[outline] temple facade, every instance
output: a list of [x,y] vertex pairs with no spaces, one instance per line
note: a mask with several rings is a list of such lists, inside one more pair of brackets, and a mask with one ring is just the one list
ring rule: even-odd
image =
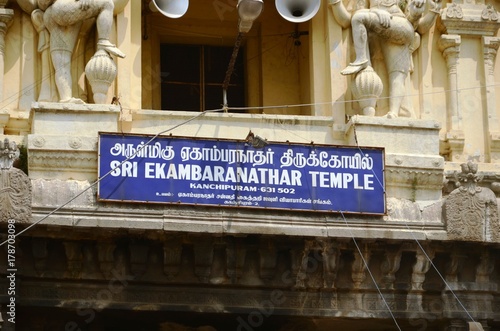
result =
[[500,222],[497,203],[500,196],[500,104],[496,100],[500,70],[496,56],[500,43],[500,2],[487,0],[353,0],[212,0],[3,0],[0,9],[0,330],[133,331],[373,330],[500,330]]

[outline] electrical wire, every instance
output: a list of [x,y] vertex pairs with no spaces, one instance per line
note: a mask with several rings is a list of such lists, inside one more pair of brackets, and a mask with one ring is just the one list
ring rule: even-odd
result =
[[[262,110],[263,111],[269,109],[284,109],[306,107],[330,105],[333,106],[335,105],[350,104],[361,101],[360,99],[351,99],[349,100],[338,100],[331,102],[323,102],[305,103],[284,105],[262,106],[240,107],[232,107],[228,105],[227,110],[242,111]],[[454,89],[447,89],[439,91],[433,91],[422,93],[418,92],[396,96],[382,96],[377,99],[380,100],[384,100],[401,97],[410,97],[430,95],[440,94],[444,94],[452,92],[457,92],[481,89],[492,87],[500,87],[500,82],[495,83]],[[7,108],[8,105],[17,102],[19,96],[24,94],[28,91],[35,89],[38,85],[46,80],[51,78],[52,73],[50,73],[16,93],[15,93],[8,97],[5,97],[0,106],[0,108]],[[248,62],[259,56],[288,41],[288,38],[279,42],[264,50],[257,55],[246,60]],[[76,55],[73,59],[79,59],[85,55],[85,50],[82,50],[82,52]],[[281,34],[277,34],[277,36],[283,35],[289,37],[291,33],[285,33]],[[142,109],[126,108],[132,111]],[[161,110],[164,111],[177,111],[173,109],[171,110]],[[195,112],[200,110],[191,110]]]
[[472,322],[477,323],[474,319],[453,290],[433,262],[431,258],[430,258],[425,250],[410,228],[408,224],[408,223],[405,222],[405,224],[410,233],[417,244],[430,263],[433,268],[437,273],[444,283],[448,289],[450,291],[461,307],[466,313],[471,320]]
[[401,329],[392,311],[381,290],[377,283],[375,278],[370,269],[368,263],[365,258],[359,246],[352,230],[347,221],[343,212],[343,211],[339,210],[349,231],[351,235],[351,237],[360,256],[371,279],[377,290],[379,295],[390,314],[397,328],[401,331]]
[[[424,248],[416,237],[413,231],[405,220],[402,220],[409,231],[412,237],[433,268],[437,273],[444,283],[449,291],[450,291],[461,307],[465,312],[471,320],[472,322],[476,322],[469,312],[458,297],[441,273],[435,265],[432,260],[427,253]],[[364,157],[364,154],[359,145],[359,143],[356,135],[356,131],[354,129],[355,142],[359,150]],[[385,189],[381,182],[377,179],[379,184],[385,193]],[[373,169],[372,170],[373,174],[376,175]],[[353,122],[353,126],[355,126],[355,122]]]
[[[139,153],[142,149],[150,144],[159,136],[167,132],[171,131],[196,119],[210,112],[217,112],[225,110],[223,109],[218,109],[214,110],[205,110],[185,121],[158,133],[151,138],[134,153],[104,175],[100,177],[85,189],[68,200],[64,203],[47,214],[37,221],[15,234],[15,238],[19,236],[40,223],[47,219],[94,187],[124,163],[128,161]],[[343,212],[340,211],[343,219],[350,232],[352,239],[369,275],[377,290],[379,295],[390,314],[397,328],[402,331],[392,311],[375,279],[351,229]],[[360,100],[345,100],[332,102],[273,106],[253,107],[227,107],[227,109],[236,110],[254,110],[277,109],[285,109],[289,108],[347,103],[356,102]],[[406,227],[419,247],[434,269],[471,320],[475,323],[474,319],[432,261],[409,226],[407,222],[405,222]],[[2,106],[4,107],[16,101],[18,96],[34,88],[46,79],[50,79],[50,74],[18,93],[4,99]],[[484,87],[473,87],[456,89],[457,92],[462,91],[487,87],[499,86],[500,84],[495,84],[491,85],[484,85]],[[353,122],[355,139],[356,144],[361,153],[364,154],[359,145],[355,128],[355,124]],[[446,91],[427,92],[426,95],[453,92],[450,90],[444,90]],[[378,176],[374,173],[378,183],[383,188],[385,194],[385,189]],[[14,99],[5,105],[4,102],[10,98]],[[198,34],[207,37],[218,37],[205,34]],[[419,93],[417,94],[407,94],[408,98],[409,96],[423,95]],[[1,247],[9,241],[5,240],[0,245]],[[227,72],[226,75],[225,83],[229,81]],[[76,58],[84,55],[83,50]],[[390,97],[382,97],[381,99],[385,99]],[[275,45],[269,49],[276,47]]]
[[[27,227],[15,234],[15,238],[16,237],[24,233],[35,226],[39,224],[58,211],[76,199],[95,186],[118,168],[122,166],[126,162],[134,157],[144,148],[149,145],[157,138],[161,135],[173,130],[190,122],[206,114],[206,113],[219,112],[223,111],[223,109],[217,109],[213,110],[206,110],[172,127],[162,131],[158,133],[148,140],[145,144],[140,146],[135,152],[115,167],[110,170],[104,175],[100,177],[89,186],[76,195],[71,198],[61,205],[53,210],[49,213],[37,221],[31,224]],[[10,240],[5,240],[4,242],[0,243],[0,247],[7,243]]]

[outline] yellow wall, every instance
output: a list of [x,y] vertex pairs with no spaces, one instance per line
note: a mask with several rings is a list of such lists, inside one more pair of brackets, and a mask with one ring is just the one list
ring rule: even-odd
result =
[[[300,46],[296,46],[292,35],[297,25],[284,20],[277,12],[272,2],[266,2],[263,13],[243,40],[244,51],[237,56],[243,56],[246,64],[247,102],[248,107],[267,107],[264,109],[252,109],[248,112],[258,113],[295,114],[310,115],[310,107],[266,108],[274,106],[305,104],[310,103],[309,76],[309,35],[300,36]],[[229,46],[233,46],[238,33],[238,16],[234,1],[221,0],[216,2],[191,1],[188,11],[183,17],[176,19],[167,18],[158,13],[152,13],[146,10],[145,23],[148,38],[143,41],[143,108],[160,109],[160,97],[158,72],[159,54],[159,44],[165,42]],[[298,25],[299,31],[308,31],[309,23]]]

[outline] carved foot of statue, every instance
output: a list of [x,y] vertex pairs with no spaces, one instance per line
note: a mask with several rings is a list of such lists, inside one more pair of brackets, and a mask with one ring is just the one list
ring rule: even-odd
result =
[[341,74],[344,75],[350,75],[355,74],[366,68],[368,65],[368,60],[366,60],[358,63],[354,62],[355,63],[350,63],[346,68],[341,71]]
[[102,49],[111,54],[121,58],[125,58],[126,55],[117,48],[116,45],[112,44],[109,40],[101,39],[103,40],[99,40],[97,44],[98,48],[98,49]]
[[81,99],[77,98],[73,98],[72,96],[72,98],[61,100],[60,99],[60,103],[66,103],[81,104],[85,104],[85,102]]
[[398,116],[398,114],[394,112],[391,111],[387,113],[384,117],[390,119],[397,118]]
[[374,107],[368,106],[370,107],[364,107],[362,111],[363,115],[368,116],[375,116],[376,111]]

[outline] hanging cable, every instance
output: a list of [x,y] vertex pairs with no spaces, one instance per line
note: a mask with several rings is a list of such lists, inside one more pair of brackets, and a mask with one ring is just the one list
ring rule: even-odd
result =
[[[95,181],[88,187],[58,207],[34,223],[30,225],[24,229],[18,232],[15,236],[16,237],[24,233],[35,226],[39,224],[58,211],[76,199],[95,186],[118,168],[122,166],[126,162],[136,156],[144,148],[149,145],[157,138],[161,135],[168,132],[180,127],[210,112],[219,112],[224,109],[216,109],[214,110],[206,110],[193,117],[174,126],[158,133],[148,140],[145,144],[140,146],[135,152],[115,167],[110,170],[104,175],[100,177]],[[6,240],[0,244],[1,247],[8,242],[8,240]]]
[[339,210],[349,231],[351,235],[351,237],[360,256],[371,279],[377,290],[379,295],[390,314],[395,324],[399,331],[401,331],[401,329],[392,311],[381,290],[376,281],[374,276],[371,271],[365,258],[359,246],[352,230],[347,221],[343,212],[343,211]]
[[422,252],[428,260],[433,268],[437,273],[444,283],[449,291],[450,291],[461,307],[466,313],[472,322],[477,323],[463,304],[456,294],[442,275],[441,273],[430,258],[425,250],[410,228],[408,224],[408,223],[405,222],[406,227],[410,232],[410,233]]
[[[403,220],[406,227],[409,231],[412,237],[433,268],[437,273],[444,283],[447,288],[452,294],[462,308],[468,316],[472,322],[476,322],[469,312],[458,297],[446,280],[442,275],[431,259],[427,253],[424,248],[416,237],[413,231],[405,220]],[[357,135],[356,137],[356,132],[354,129],[355,141],[357,146],[362,155],[365,156],[359,145]],[[384,190],[385,193],[385,189],[379,179],[377,179],[378,182]],[[373,174],[377,177],[375,173],[372,168]],[[355,126],[355,122],[353,122],[353,126]]]
[[234,68],[238,54],[241,44],[242,36],[243,38],[243,33],[239,32],[237,36],[231,57],[228,66],[223,83],[222,87],[223,91],[223,108],[226,113],[228,109],[227,92],[232,74],[233,74]]

